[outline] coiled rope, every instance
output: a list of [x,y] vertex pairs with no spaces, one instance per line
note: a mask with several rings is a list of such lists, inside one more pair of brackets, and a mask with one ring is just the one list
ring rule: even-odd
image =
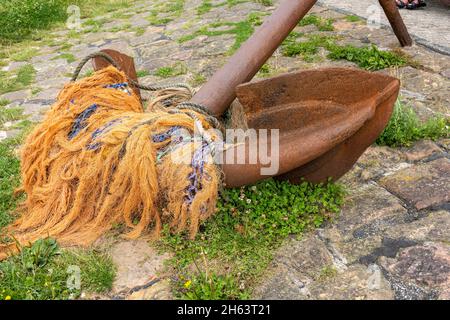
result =
[[[201,113],[206,116],[208,121],[212,124],[214,128],[219,129],[223,132],[223,126],[211,112],[208,108],[200,104],[191,102],[182,102],[174,107],[178,109],[190,109],[196,112]],[[116,61],[109,55],[107,53],[99,51],[88,55],[82,59],[75,70],[71,79],[71,82],[75,82],[78,78],[81,71],[86,64],[88,62],[92,59],[98,57],[102,58],[108,62],[117,69],[120,70],[120,68]],[[147,85],[141,84],[134,80],[129,78],[128,81],[131,85],[142,90],[149,91],[155,91],[171,89],[176,88],[182,88],[186,89],[192,93],[194,93],[193,88],[187,84],[183,83],[173,83],[165,85]],[[172,108],[173,106],[169,104]]]
[[[22,191],[27,196],[17,211],[21,217],[7,228],[7,236],[14,239],[12,243],[0,244],[0,260],[42,237],[54,237],[63,245],[89,245],[115,225],[122,224],[127,232],[122,236],[133,239],[144,235],[158,237],[164,225],[174,232],[187,230],[191,238],[195,236],[200,223],[214,214],[221,181],[221,170],[214,162],[214,154],[221,137],[213,128],[220,128],[221,124],[205,107],[188,101],[192,96],[193,89],[184,84],[173,84],[161,86],[137,84],[117,69],[117,63],[108,55],[102,52],[96,52],[84,58],[76,69],[71,82],[64,87],[42,123],[36,126],[27,138],[22,148],[21,161]],[[102,57],[112,64],[90,76],[76,81],[83,66],[93,57]],[[149,103],[150,112],[144,112],[142,102],[130,87],[128,83],[144,90],[156,91]],[[173,134],[179,129],[185,129],[181,135]]]

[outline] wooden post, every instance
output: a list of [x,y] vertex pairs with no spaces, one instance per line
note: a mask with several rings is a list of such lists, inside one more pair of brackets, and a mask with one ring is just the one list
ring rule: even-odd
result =
[[402,46],[412,46],[412,40],[405,25],[394,0],[378,0],[383,9],[389,21],[391,26],[401,45]]

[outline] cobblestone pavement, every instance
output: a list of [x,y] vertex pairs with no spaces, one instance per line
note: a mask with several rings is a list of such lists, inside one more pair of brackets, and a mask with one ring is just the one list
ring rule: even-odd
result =
[[[356,165],[341,181],[349,191],[345,207],[334,222],[299,239],[291,239],[277,251],[276,257],[254,292],[254,297],[268,299],[441,299],[450,298],[450,178],[449,139],[442,139],[436,142],[421,141],[408,148],[397,149],[375,146],[369,148]],[[31,121],[39,121],[62,87],[69,79],[78,61],[88,54],[103,48],[114,48],[134,56],[141,82],[146,84],[185,81],[197,86],[210,77],[226,60],[230,49],[236,42],[234,32],[219,32],[214,35],[191,36],[186,42],[177,41],[182,37],[189,36],[201,28],[208,26],[216,31],[227,31],[233,24],[215,26],[209,25],[216,21],[238,22],[246,20],[253,12],[268,12],[274,9],[252,1],[242,2],[231,7],[224,5],[214,7],[200,16],[197,10],[202,0],[185,1],[183,12],[175,17],[166,12],[158,15],[159,22],[149,15],[150,8],[157,6],[156,1],[136,1],[134,6],[124,11],[96,18],[102,25],[96,29],[91,23],[80,32],[56,31],[51,44],[37,46],[38,53],[27,62],[8,62],[3,70],[14,70],[27,63],[31,63],[36,71],[35,83],[20,91],[3,94],[0,98],[9,100],[7,107],[20,106]],[[401,95],[424,119],[437,113],[449,116],[450,82],[450,58],[419,45],[402,49],[416,61],[415,65],[381,71],[396,74],[402,81]],[[146,299],[170,298],[167,281],[153,282],[155,275],[161,271],[165,257],[138,241],[131,243],[118,242],[111,250],[119,271],[112,295]],[[340,42],[360,46],[372,43],[381,48],[397,48],[399,44],[389,28],[369,30],[363,21],[350,22],[346,15],[324,6],[316,5],[312,11],[321,17],[333,19],[334,31],[319,32],[341,36]],[[319,50],[318,56],[312,63],[275,53],[268,63],[270,75],[320,66],[355,66],[350,62],[326,60],[326,53]],[[0,137],[14,136],[18,131],[9,129],[14,123],[4,123]],[[316,26],[309,25],[297,28],[304,33],[318,32]],[[160,67],[172,67],[168,78],[161,77]],[[76,61],[67,58],[67,54],[73,55]],[[214,5],[223,1],[210,1]],[[163,21],[168,16],[172,21]]]
[[[427,7],[416,10],[408,10],[404,9],[400,10],[403,19],[411,35],[416,42],[424,45],[444,53],[450,54],[450,7],[443,5],[439,0],[427,0]],[[320,4],[344,13],[350,13],[365,18],[371,17],[375,19],[381,17],[381,24],[386,27],[389,23],[386,18],[377,0],[360,1],[354,0],[319,0]]]

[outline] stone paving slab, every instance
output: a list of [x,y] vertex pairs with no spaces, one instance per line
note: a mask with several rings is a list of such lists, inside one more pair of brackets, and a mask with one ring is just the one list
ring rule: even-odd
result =
[[160,255],[156,250],[149,245],[147,241],[142,240],[126,241],[122,240],[114,244],[110,250],[114,262],[117,267],[117,273],[111,295],[122,295],[128,292],[137,292],[141,291],[140,287],[145,287],[149,283],[158,279],[158,275],[163,269],[165,260],[169,258],[169,254],[164,254]]
[[431,292],[436,294],[437,298],[442,299],[450,299],[450,244],[427,242],[426,243],[405,248],[400,250],[395,259],[389,258],[382,259],[380,263],[387,272],[407,283],[412,283],[418,286],[425,287]]
[[[428,0],[425,8],[418,10],[400,10],[401,15],[411,35],[416,42],[424,45],[445,54],[450,55],[450,9],[442,4],[437,0]],[[366,19],[375,15],[381,18],[380,22],[386,27],[390,26],[378,1],[374,0],[359,1],[357,0],[319,0],[318,3],[329,8],[336,9],[342,12],[356,15]]]
[[384,186],[391,192],[397,195],[413,206],[418,210],[421,210],[433,206],[437,207],[450,201],[450,159],[442,158],[425,164],[419,165],[399,171],[379,181]]
[[405,153],[406,160],[410,162],[415,162],[426,159],[432,157],[437,157],[445,154],[440,147],[434,142],[427,140],[423,140],[425,141],[420,141],[407,151]]

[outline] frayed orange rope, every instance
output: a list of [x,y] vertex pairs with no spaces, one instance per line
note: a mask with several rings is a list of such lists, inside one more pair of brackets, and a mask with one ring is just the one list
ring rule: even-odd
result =
[[[90,245],[115,224],[123,224],[129,229],[124,237],[134,239],[145,234],[157,238],[164,224],[170,225],[173,230],[179,231],[188,229],[191,237],[195,236],[199,223],[214,213],[220,179],[217,167],[210,161],[206,162],[199,182],[200,187],[190,203],[186,202],[186,191],[192,183],[188,178],[194,168],[188,163],[175,163],[169,155],[157,162],[157,152],[170,145],[171,139],[154,143],[152,136],[166,132],[170,128],[178,126],[194,133],[194,120],[186,112],[171,113],[152,104],[152,112],[145,113],[138,97],[131,90],[128,92],[104,86],[127,82],[126,76],[113,67],[108,67],[87,78],[66,85],[42,123],[37,126],[27,138],[21,154],[22,191],[26,193],[26,199],[19,208],[20,218],[7,229],[7,233],[21,245],[27,245],[43,237],[54,237],[63,245]],[[201,142],[193,141],[180,145],[176,150],[180,155],[189,153],[201,147]],[[18,245],[10,243],[0,246],[0,260],[19,250]],[[188,110],[198,118],[205,129],[211,128],[204,115]]]

